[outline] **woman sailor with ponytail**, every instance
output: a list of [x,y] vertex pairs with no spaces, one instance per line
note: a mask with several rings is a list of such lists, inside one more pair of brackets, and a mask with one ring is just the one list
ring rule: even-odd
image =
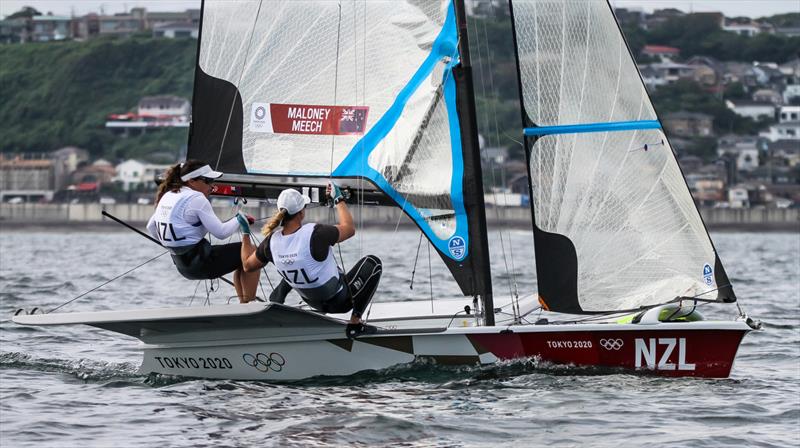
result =
[[[332,246],[354,236],[355,230],[353,219],[339,187],[331,182],[328,187],[331,206],[336,208],[338,225],[303,223],[305,208],[310,200],[295,189],[286,189],[280,193],[277,203],[278,211],[261,230],[265,237],[257,249],[248,241],[243,244],[243,265],[245,272],[258,271],[271,261],[285,281],[313,308],[324,313],[344,313],[352,310],[347,335],[352,336],[367,330],[360,319],[377,288],[382,270],[381,260],[371,255],[364,257],[346,274],[340,271],[334,259]],[[269,300],[281,302],[289,288],[278,287]]]
[[242,265],[243,246],[241,242],[213,246],[204,238],[208,232],[219,239],[228,238],[241,229],[244,240],[249,241],[250,225],[254,218],[239,213],[233,219],[223,222],[215,214],[208,199],[214,180],[222,175],[203,162],[191,159],[170,168],[157,191],[155,212],[146,225],[149,233],[171,252],[174,263],[181,274],[189,280],[214,279],[234,271],[234,285],[241,304],[255,299],[260,271],[244,272]]

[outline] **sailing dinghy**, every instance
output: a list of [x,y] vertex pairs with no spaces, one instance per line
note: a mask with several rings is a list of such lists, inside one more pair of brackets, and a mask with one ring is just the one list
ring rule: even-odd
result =
[[[427,359],[439,364],[479,365],[530,357],[549,363],[652,372],[670,376],[728,377],[742,337],[756,326],[742,312],[729,321],[707,321],[695,310],[699,302],[734,303],[737,298],[699,214],[610,7],[606,0],[515,0],[510,3],[522,119],[519,129],[526,150],[538,287],[523,297],[493,297],[466,12],[463,0],[321,1],[207,0],[203,3],[188,158],[210,161],[223,173],[216,194],[267,200],[290,184],[318,201],[329,177],[349,189],[351,204],[396,207],[411,219],[445,264],[465,298],[436,300],[432,311],[427,303],[382,301],[379,292],[369,318],[377,333],[345,338],[346,316],[322,315],[301,306],[260,303],[123,311],[19,315],[13,321],[27,325],[86,324],[137,338],[145,344],[142,372],[225,379],[294,380],[323,375],[345,375]],[[531,311],[544,309],[543,319],[531,319]]]

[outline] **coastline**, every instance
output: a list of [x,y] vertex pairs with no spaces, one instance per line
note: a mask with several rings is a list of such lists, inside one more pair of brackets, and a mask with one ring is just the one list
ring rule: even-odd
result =
[[[127,230],[101,214],[105,211],[134,226],[143,229],[153,209],[153,205],[127,204],[4,204],[0,205],[0,232],[15,231],[48,231],[56,228],[72,232]],[[701,214],[709,231],[736,232],[785,232],[800,233],[800,209],[751,208],[742,209],[700,208]],[[366,228],[377,228],[414,227],[414,223],[396,208],[366,206],[361,209],[353,207],[354,219]],[[502,207],[498,208],[487,208],[487,221],[489,225],[518,229],[530,229],[531,211],[526,207]],[[273,206],[261,203],[253,206],[248,206],[243,210],[259,219],[265,219],[274,212]],[[331,218],[329,209],[321,207],[307,209],[308,219],[317,221],[326,222]],[[232,216],[232,207],[216,205],[215,211],[220,217]]]

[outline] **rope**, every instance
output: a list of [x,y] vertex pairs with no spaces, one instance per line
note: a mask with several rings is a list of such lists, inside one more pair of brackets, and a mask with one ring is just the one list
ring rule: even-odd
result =
[[122,277],[168,253],[170,252],[166,251],[154,257],[153,257],[131,269],[120,274],[96,287],[89,290],[62,304],[54,308],[47,312],[47,314],[51,313],[67,305],[80,298],[85,296]]

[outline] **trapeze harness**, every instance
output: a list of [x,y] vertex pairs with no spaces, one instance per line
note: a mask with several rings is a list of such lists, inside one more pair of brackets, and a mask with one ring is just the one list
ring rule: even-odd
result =
[[316,261],[311,252],[311,237],[316,225],[308,222],[295,232],[286,236],[280,231],[274,232],[270,238],[269,248],[272,255],[272,260],[280,274],[300,295],[313,308],[327,312],[326,302],[342,293],[347,293],[346,286],[341,274],[335,262],[332,247],[328,247],[328,253],[324,261]]
[[[154,214],[150,219],[147,226],[149,232],[171,253],[176,265],[183,275],[190,279],[199,278],[208,278],[204,275],[197,275],[199,270],[203,270],[201,266],[212,251],[212,247],[205,237],[206,233],[210,233],[220,239],[228,238],[238,230],[239,226],[235,219],[223,222],[215,215],[210,204],[203,194],[184,186],[178,193],[167,192],[160,200]],[[229,272],[230,266],[226,266],[224,271]]]

